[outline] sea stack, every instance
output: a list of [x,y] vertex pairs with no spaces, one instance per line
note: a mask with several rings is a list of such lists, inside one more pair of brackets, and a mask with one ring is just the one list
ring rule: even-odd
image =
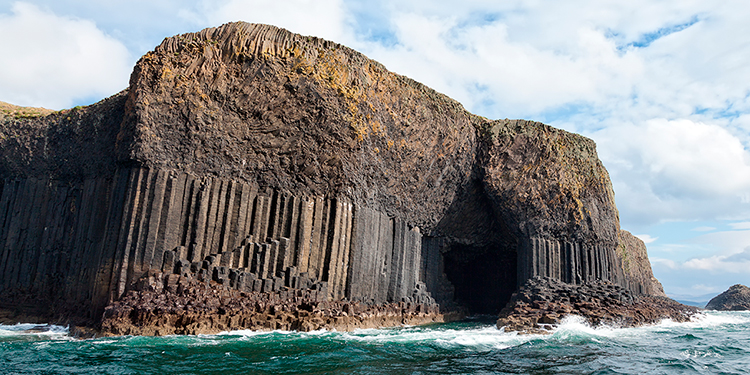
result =
[[731,311],[735,311],[750,310],[750,288],[741,284],[737,284],[732,286],[726,291],[711,299],[705,307],[708,310]]
[[0,306],[11,316],[35,316],[93,326],[112,334],[204,333],[230,329],[343,329],[440,321],[465,314],[498,314],[529,282],[545,280],[608,295],[613,290],[631,297],[664,295],[652,273],[643,242],[621,229],[609,175],[597,157],[594,141],[531,120],[489,120],[469,113],[459,103],[411,79],[389,72],[380,64],[344,46],[271,26],[239,22],[168,38],[138,61],[126,90],[96,104],[32,118],[0,114]]

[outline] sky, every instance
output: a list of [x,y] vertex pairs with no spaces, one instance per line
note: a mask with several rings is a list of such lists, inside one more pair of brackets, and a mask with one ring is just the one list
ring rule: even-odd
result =
[[345,44],[384,64],[390,70],[417,80],[461,102],[469,111],[490,118],[519,118],[535,120],[595,139],[598,152],[612,179],[622,227],[646,241],[654,272],[669,295],[685,298],[720,293],[735,283],[750,284],[750,21],[750,1],[641,0],[557,1],[533,0],[396,1],[324,0],[127,0],[60,0],[0,1],[0,101],[21,105],[60,109],[94,103],[127,87],[129,76],[137,59],[169,36],[238,21],[274,24],[300,34],[318,36]]

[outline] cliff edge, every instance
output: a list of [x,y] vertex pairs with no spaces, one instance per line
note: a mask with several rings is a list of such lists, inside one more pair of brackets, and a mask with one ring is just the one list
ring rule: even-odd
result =
[[[36,117],[0,115],[0,252],[0,307],[20,313],[106,324],[110,332],[153,333],[147,326],[168,320],[173,332],[207,332],[226,328],[264,327],[251,322],[273,316],[281,327],[301,327],[304,322],[290,323],[289,316],[312,315],[322,320],[305,328],[332,327],[345,319],[333,312],[345,308],[361,322],[420,322],[443,318],[442,312],[497,314],[526,281],[544,277],[575,286],[605,281],[638,295],[664,294],[650,269],[643,242],[620,229],[611,183],[590,139],[536,122],[520,120],[490,120],[468,113],[459,103],[411,79],[389,72],[380,64],[345,46],[273,27],[239,22],[168,38],[138,61],[126,90],[96,104]],[[195,321],[244,307],[249,300],[257,314],[211,326]]]

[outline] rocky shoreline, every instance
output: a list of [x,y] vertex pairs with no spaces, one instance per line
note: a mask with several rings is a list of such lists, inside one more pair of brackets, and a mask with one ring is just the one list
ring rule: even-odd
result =
[[508,305],[501,312],[496,326],[507,331],[514,331],[531,334],[547,333],[568,316],[575,315],[583,317],[587,323],[593,326],[604,325],[619,327],[632,327],[653,324],[665,319],[681,322],[689,321],[692,316],[698,312],[697,308],[681,304],[666,297],[657,296],[635,295],[620,286],[604,281],[593,282],[580,285],[567,284],[551,278],[536,277],[527,281],[512,297]]
[[[140,280],[137,286],[122,299],[106,307],[100,329],[76,332],[80,336],[100,335],[105,336],[128,335],[213,334],[224,331],[243,329],[261,331],[277,330],[306,332],[321,329],[343,331],[358,329],[418,325],[459,320],[466,316],[465,311],[441,312],[438,304],[423,304],[407,302],[391,303],[368,303],[352,301],[325,301],[325,290],[284,288],[274,292],[243,292],[211,280],[207,282],[196,278],[152,272]],[[497,327],[507,332],[515,331],[524,334],[549,334],[566,316],[579,316],[592,326],[606,325],[618,327],[632,327],[653,324],[665,319],[681,322],[689,321],[700,309],[679,303],[666,297],[637,295],[617,285],[602,281],[573,285],[550,278],[536,277],[529,280],[515,293],[506,307],[500,312]]]
[[[105,308],[100,325],[76,325],[72,322],[58,321],[54,324],[71,324],[71,335],[80,338],[101,336],[140,335],[150,336],[214,334],[224,331],[241,330],[268,331],[274,330],[307,332],[317,330],[351,331],[356,329],[379,328],[418,325],[455,321],[467,317],[466,311],[456,308],[450,312],[441,311],[438,304],[405,302],[393,303],[373,303],[341,300],[327,301],[325,285],[304,289],[281,288],[271,292],[242,291],[214,280],[152,271],[141,279],[122,299]],[[575,285],[544,277],[535,277],[523,284],[500,313],[496,325],[499,330],[524,334],[548,334],[568,316],[579,316],[592,326],[632,327],[653,324],[665,319],[681,322],[689,321],[700,309],[685,305],[665,297],[637,295],[617,285],[604,281]],[[46,322],[43,317],[28,322]],[[12,320],[16,321],[21,317],[15,315]]]
[[462,319],[463,313],[441,313],[438,305],[406,302],[392,303],[368,303],[348,301],[325,301],[326,290],[282,288],[275,292],[248,292],[236,290],[212,281],[201,281],[196,278],[154,272],[143,278],[125,297],[109,306],[105,310],[100,329],[96,334],[105,336],[132,335],[212,334],[230,330],[255,330],[260,331],[279,330],[304,332],[322,329],[344,331],[358,329],[418,325]]

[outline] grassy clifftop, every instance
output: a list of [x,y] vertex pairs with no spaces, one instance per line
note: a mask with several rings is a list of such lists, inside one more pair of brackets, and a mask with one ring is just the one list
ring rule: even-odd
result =
[[0,101],[0,119],[7,117],[18,119],[24,119],[40,117],[45,116],[56,111],[50,109],[33,107],[27,107],[19,106],[4,102]]

